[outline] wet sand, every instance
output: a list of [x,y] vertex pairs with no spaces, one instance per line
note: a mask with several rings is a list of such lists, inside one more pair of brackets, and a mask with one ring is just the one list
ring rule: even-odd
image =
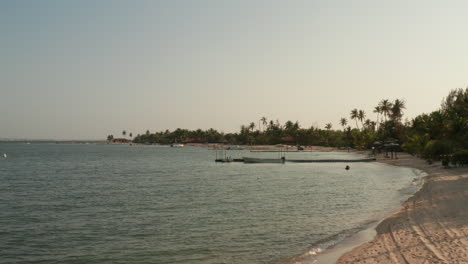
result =
[[403,204],[403,208],[393,215],[382,221],[376,228],[377,234],[373,240],[357,247],[339,258],[337,264],[364,263],[406,263],[410,264],[439,263],[468,263],[468,168],[455,168],[445,169],[438,163],[431,165],[424,161],[408,154],[399,154],[397,159],[389,159],[379,156],[377,161],[393,165],[411,167],[425,171],[428,175],[423,186],[416,194]]

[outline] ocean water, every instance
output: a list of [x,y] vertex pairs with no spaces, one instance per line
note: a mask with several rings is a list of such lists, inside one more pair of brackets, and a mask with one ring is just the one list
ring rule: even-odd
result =
[[[174,148],[158,146],[47,144],[0,143],[0,154],[7,153],[7,158],[0,158],[0,263],[187,263],[200,264],[229,263],[283,263],[306,252],[317,252],[360,230],[373,221],[380,219],[394,209],[416,189],[411,184],[420,174],[415,170],[376,163],[352,163],[348,172],[344,163],[316,164],[245,164],[241,163],[215,164],[215,151],[199,147]],[[354,153],[288,153],[286,158],[360,158]],[[247,151],[233,151],[228,154],[234,157],[249,156],[275,157],[276,153],[251,153]]]

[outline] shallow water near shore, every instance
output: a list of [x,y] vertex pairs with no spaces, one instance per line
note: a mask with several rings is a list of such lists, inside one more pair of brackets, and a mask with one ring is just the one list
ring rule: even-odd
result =
[[[415,191],[413,180],[422,176],[415,170],[376,163],[353,163],[347,172],[344,163],[264,164],[245,164],[241,163],[215,164],[215,151],[197,147],[173,148],[157,146],[41,144],[0,143],[0,153],[8,153],[8,158],[0,160],[0,219],[2,242],[0,242],[1,263],[177,263],[289,263],[293,257],[307,253],[312,262],[315,254],[357,232],[396,208]],[[309,159],[350,159],[363,157],[352,153],[287,153],[287,158]],[[276,157],[278,153],[251,153],[247,151],[232,151],[227,154],[233,157]]]

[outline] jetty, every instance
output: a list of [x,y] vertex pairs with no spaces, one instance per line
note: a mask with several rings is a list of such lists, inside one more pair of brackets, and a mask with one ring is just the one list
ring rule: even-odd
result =
[[278,150],[272,149],[270,150],[250,150],[250,152],[294,152],[298,153],[303,152],[315,152],[317,151],[311,150],[295,150],[297,149],[289,150]]
[[238,159],[234,158],[235,159],[229,158],[222,158],[220,159],[215,159],[215,162],[225,163],[236,162],[244,162],[244,159],[240,158],[242,159]]
[[297,163],[343,163],[362,162],[371,162],[376,161],[376,158],[368,158],[364,159],[312,159],[314,160],[306,159],[287,159],[286,162]]
[[219,158],[215,159],[215,162],[226,163],[234,162],[257,163],[285,163],[283,162],[292,163],[345,163],[368,162],[373,162],[377,160],[375,158],[359,159],[311,159],[313,160],[307,159],[285,159],[281,162],[276,159],[267,159],[270,160],[276,160],[273,162],[267,162],[261,161],[264,159],[252,158],[244,158],[234,159],[227,157],[229,158]]

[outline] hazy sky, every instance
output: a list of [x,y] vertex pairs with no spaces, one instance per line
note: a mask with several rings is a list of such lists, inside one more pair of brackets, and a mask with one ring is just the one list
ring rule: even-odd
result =
[[331,121],[337,129],[340,117],[348,117],[352,108],[364,109],[369,117],[376,118],[371,109],[382,99],[404,99],[408,105],[404,116],[411,118],[421,113],[435,110],[451,89],[468,87],[468,1],[375,1],[329,1],[271,1],[172,0],[162,1],[46,1],[0,0],[0,138],[95,139],[103,139],[109,134],[120,135],[123,129],[134,134],[175,128],[206,129],[211,127],[226,132],[238,131],[240,126],[265,116],[273,119],[299,121],[303,127],[322,126]]

